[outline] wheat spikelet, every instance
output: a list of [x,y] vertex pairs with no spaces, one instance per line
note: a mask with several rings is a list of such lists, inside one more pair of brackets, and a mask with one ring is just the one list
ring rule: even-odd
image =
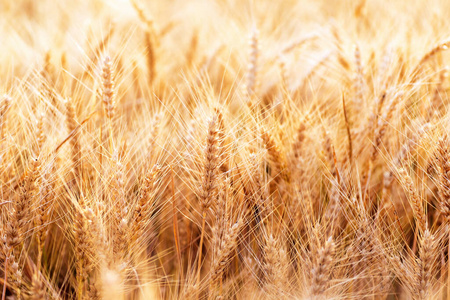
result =
[[333,259],[335,249],[335,245],[331,237],[324,243],[322,248],[319,249],[315,258],[314,265],[311,271],[311,286],[310,297],[320,297],[325,295],[329,280]]
[[246,85],[246,91],[248,95],[252,96],[258,94],[258,84],[259,86],[258,77],[258,70],[259,66],[258,62],[259,54],[259,31],[255,28],[253,28],[249,41],[249,59],[247,75],[246,80],[247,80]]
[[[55,171],[54,163],[50,164],[52,165],[46,167],[42,173],[38,196],[39,196],[38,201],[36,201],[38,205],[37,212],[37,216],[35,220],[35,226],[38,230],[37,235],[37,239],[39,247],[40,254],[38,255],[40,256],[43,250],[45,243],[47,237],[49,232],[49,222],[51,217],[53,206],[53,202],[55,198],[55,187],[56,187],[54,179],[52,179],[50,173]],[[39,263],[40,259],[38,259],[38,267]]]
[[305,44],[312,41],[317,39],[319,37],[318,35],[313,33],[291,43],[281,50],[281,53],[286,54],[294,50],[299,48]]
[[77,181],[81,181],[82,177],[82,154],[81,137],[81,133],[77,130],[78,126],[76,119],[75,121],[76,115],[75,109],[73,106],[72,100],[68,99],[65,103],[66,109],[66,125],[68,129],[69,135],[71,135],[70,143],[72,155],[72,167],[74,172],[74,176]]
[[389,123],[389,122],[393,116],[393,114],[398,103],[402,96],[402,93],[398,93],[393,97],[389,103],[387,108],[381,119],[379,119],[376,129],[374,138],[374,142],[370,158],[370,162],[374,162],[377,157],[378,149],[381,144]]
[[302,149],[306,136],[305,132],[306,130],[306,126],[304,122],[300,123],[300,124],[297,129],[296,138],[292,148],[293,148],[294,156],[297,160],[298,159],[302,156]]
[[439,53],[443,51],[447,50],[450,42],[448,41],[444,41],[435,46],[424,55],[416,66],[411,74],[413,74],[413,78],[412,82],[414,82],[417,78],[417,77],[420,73],[419,71],[421,67]]
[[143,236],[144,231],[146,224],[150,221],[151,215],[151,211],[153,203],[152,199],[155,197],[155,187],[156,181],[161,172],[161,168],[159,165],[155,165],[148,172],[145,177],[142,185],[138,202],[134,211],[130,226],[131,232],[130,244],[135,243],[139,238]]
[[223,243],[223,238],[225,230],[228,225],[230,217],[229,214],[229,209],[227,201],[229,196],[228,194],[229,190],[229,179],[224,179],[226,180],[221,180],[221,184],[218,195],[217,200],[214,207],[215,218],[215,222],[212,228],[212,239],[211,243],[212,247],[216,251],[212,254],[214,261],[216,255],[217,249],[220,249]]
[[448,67],[445,68],[439,72],[439,78],[434,91],[432,99],[430,101],[428,108],[426,112],[426,121],[430,121],[433,116],[438,115],[439,115],[441,104],[443,100],[444,99],[440,99],[445,95],[444,88],[444,84],[448,76]]
[[444,136],[439,139],[439,149],[438,147],[439,154],[439,158],[438,158],[440,170],[440,183],[439,187],[440,199],[440,209],[445,218],[448,219],[450,218],[450,167],[449,162],[450,154],[448,140],[447,136]]
[[219,151],[218,158],[221,172],[226,173],[229,169],[229,165],[227,157],[226,148],[226,142],[225,123],[224,116],[221,108],[217,107],[214,110],[216,115],[217,115],[218,138],[219,144]]
[[273,183],[278,184],[282,180],[289,182],[290,178],[290,175],[286,165],[286,160],[284,156],[272,137],[267,131],[263,131],[261,135],[263,141],[268,154],[272,169],[271,171],[273,178]]
[[113,177],[111,189],[111,202],[113,206],[112,217],[113,218],[112,223],[113,245],[112,247],[114,260],[117,262],[121,262],[125,258],[125,254],[128,246],[128,232],[129,228],[128,215],[128,204],[126,200],[126,192],[124,168],[116,148],[113,158]]
[[264,273],[266,282],[265,284],[265,288],[268,292],[271,295],[280,297],[284,295],[288,289],[289,282],[288,281],[289,262],[288,260],[286,251],[272,235],[269,235],[266,239],[264,250]]
[[40,161],[37,159],[32,159],[30,163],[29,169],[19,184],[19,192],[13,204],[13,209],[10,216],[10,220],[8,221],[5,229],[6,241],[6,246],[12,251],[13,248],[23,244],[28,227],[31,220],[31,213],[29,209],[32,206],[36,191],[35,181],[40,171]]
[[[17,298],[19,299],[22,297],[23,291],[23,275],[22,271],[19,267],[19,265],[17,261],[16,260],[14,255],[10,254],[7,258],[8,264],[9,262],[10,269],[6,270],[9,272],[8,277],[12,284]],[[5,294],[4,292],[3,295]]]
[[360,51],[359,46],[356,45],[355,48],[354,52],[355,58],[355,67],[356,69],[354,83],[354,104],[356,109],[358,110],[361,106],[363,102],[364,90],[363,92],[364,84],[364,77]]
[[217,190],[217,180],[218,158],[218,153],[220,150],[217,145],[218,141],[217,119],[217,115],[214,115],[209,122],[208,131],[206,139],[206,144],[204,152],[204,169],[200,192],[199,196],[202,209],[202,222],[201,235],[199,249],[197,272],[197,285],[199,285],[200,279],[202,250],[204,234],[205,234],[205,226],[207,210],[211,207],[211,200],[215,199]]
[[419,264],[419,272],[416,280],[418,296],[419,299],[428,299],[430,295],[431,289],[432,271],[433,273],[434,268],[436,249],[436,247],[434,239],[434,235],[430,233],[430,232],[427,228],[423,233],[423,235],[420,241],[420,246],[419,255],[420,259]]
[[102,297],[101,293],[94,284],[91,284],[89,290],[88,296],[90,300],[98,300],[102,299]]
[[399,180],[400,180],[404,186],[409,196],[414,213],[415,216],[418,222],[419,227],[421,232],[424,232],[427,227],[427,220],[424,212],[422,199],[418,193],[411,178],[404,168],[399,168],[398,173]]
[[270,220],[268,220],[270,212],[270,208],[268,202],[268,198],[261,174],[260,167],[260,163],[257,158],[255,154],[252,154],[250,158],[251,170],[250,176],[252,185],[252,189],[251,193],[253,201],[258,209],[259,217],[257,217],[257,221],[262,221],[262,223],[266,223]]
[[328,131],[324,131],[323,136],[323,148],[326,160],[327,167],[329,168],[329,171],[333,177],[336,177],[338,173],[335,158],[335,151],[334,146],[330,137],[330,133]]
[[146,14],[142,6],[135,0],[131,1],[134,8],[138,14],[140,20],[144,23],[145,27],[145,41],[147,53],[146,58],[147,56],[148,78],[149,87],[152,87],[156,77],[155,58],[155,48],[159,42],[157,38],[153,20]]
[[204,160],[204,171],[199,196],[203,211],[207,210],[211,206],[211,201],[215,198],[217,190],[217,181],[218,155],[218,138],[217,121],[217,117],[218,116],[214,115],[209,122],[209,124],[206,142],[206,146],[204,152],[205,159]]
[[39,275],[40,274],[34,273],[32,279],[32,287],[31,291],[32,295],[30,299],[33,300],[44,300],[48,299],[47,293],[46,292],[45,287],[42,281],[40,280]]
[[[412,138],[407,140],[402,146],[401,150],[397,155],[394,160],[394,166],[399,167],[403,164],[405,160],[407,160],[409,155],[418,147],[420,142],[430,129],[429,122],[419,128],[418,133],[413,136]],[[392,169],[383,173],[383,184],[381,206],[382,210],[387,204],[387,200],[389,197],[393,179],[394,177],[394,170]]]
[[11,105],[12,99],[10,96],[6,95],[5,94],[2,98],[1,102],[0,115],[0,138],[2,142],[3,140],[7,125],[7,114],[9,109]]
[[115,109],[114,88],[114,84],[112,76],[112,68],[110,56],[106,56],[103,61],[102,76],[102,101],[107,118],[110,120],[114,117]]
[[230,261],[232,252],[236,248],[237,240],[242,220],[238,220],[235,224],[225,230],[221,243],[219,247],[214,249],[214,259],[212,263],[210,274],[210,280],[209,278],[211,288],[217,285]]

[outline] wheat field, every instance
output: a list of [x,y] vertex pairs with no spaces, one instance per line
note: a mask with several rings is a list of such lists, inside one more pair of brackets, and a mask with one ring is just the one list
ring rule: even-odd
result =
[[450,135],[449,92],[450,2],[443,0],[370,0],[282,0],[100,0],[70,1],[0,0],[0,299],[121,299],[450,299]]

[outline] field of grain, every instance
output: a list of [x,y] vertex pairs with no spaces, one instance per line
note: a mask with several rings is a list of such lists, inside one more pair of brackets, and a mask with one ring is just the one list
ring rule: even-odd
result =
[[392,0],[295,0],[76,0],[0,0],[0,285],[1,299],[108,299],[239,299],[450,299],[450,134],[449,93],[450,1]]

